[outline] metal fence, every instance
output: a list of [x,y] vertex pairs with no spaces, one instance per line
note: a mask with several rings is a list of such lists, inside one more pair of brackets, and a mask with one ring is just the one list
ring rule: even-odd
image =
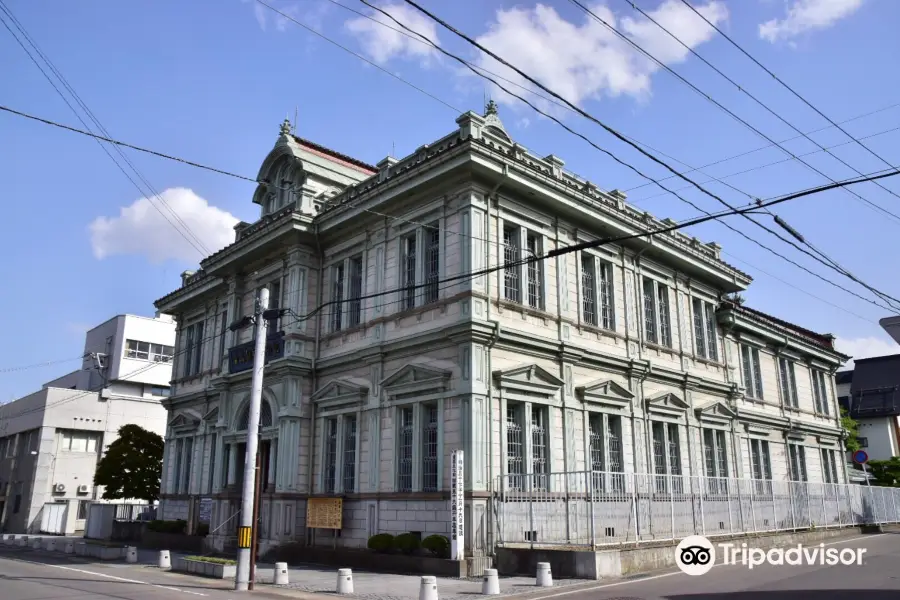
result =
[[502,476],[498,481],[492,504],[496,522],[497,543],[501,545],[598,546],[640,541],[680,539],[693,534],[708,536],[880,523],[900,522],[900,488],[782,481],[586,471],[578,472]]
[[150,521],[156,519],[157,506],[145,504],[115,504],[115,512],[114,521],[125,522]]

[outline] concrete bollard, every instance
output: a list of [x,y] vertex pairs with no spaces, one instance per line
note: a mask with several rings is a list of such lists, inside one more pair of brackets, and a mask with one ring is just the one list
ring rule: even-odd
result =
[[162,550],[159,552],[158,563],[158,568],[163,569],[170,569],[171,565],[170,552],[167,550]]
[[39,538],[34,538],[31,540],[30,547],[33,549],[41,549],[41,539]]
[[126,563],[132,564],[137,563],[138,559],[137,547],[130,546],[125,548],[125,555]]
[[65,544],[64,549],[64,553],[67,554],[74,554],[74,549],[75,545],[73,541],[67,541]]
[[537,564],[536,585],[539,587],[552,587],[553,583],[552,579],[550,563],[542,562]]
[[482,594],[487,595],[496,595],[500,594],[499,582],[497,569],[485,569],[484,574],[482,588]]
[[419,596],[419,600],[438,600],[438,594],[436,582],[436,577],[432,576],[422,576],[421,580]]
[[289,585],[289,574],[288,567],[287,563],[283,562],[275,562],[274,577],[274,585]]
[[352,571],[351,569],[346,568],[344,569],[339,569],[338,571],[336,591],[339,594],[345,595],[354,593],[354,588],[353,584]]
[[45,549],[50,552],[55,552],[56,548],[56,542],[54,539],[50,539],[48,540],[47,540],[45,545]]

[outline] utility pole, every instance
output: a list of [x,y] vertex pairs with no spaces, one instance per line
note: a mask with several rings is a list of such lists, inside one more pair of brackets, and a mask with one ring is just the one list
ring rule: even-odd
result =
[[268,309],[269,299],[269,290],[264,287],[260,290],[254,318],[255,322],[256,334],[252,376],[244,471],[242,486],[242,498],[238,538],[237,573],[235,580],[235,591],[246,591],[252,587],[251,572],[251,563],[256,561],[253,555],[253,531],[257,525],[254,521],[255,496],[258,465],[257,460],[260,418],[267,331],[267,321],[262,314]]

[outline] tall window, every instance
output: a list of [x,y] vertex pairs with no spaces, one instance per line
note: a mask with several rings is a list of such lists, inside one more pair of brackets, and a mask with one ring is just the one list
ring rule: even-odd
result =
[[228,329],[227,316],[227,303],[223,303],[221,306],[220,319],[220,326],[218,347],[221,357],[220,366],[227,361],[227,355],[225,347],[226,333]]
[[768,441],[757,439],[749,439],[751,471],[751,476],[754,481],[753,485],[755,493],[760,495],[771,494],[772,490],[771,484],[772,474],[770,453]]
[[708,492],[712,494],[720,494],[727,493],[727,482],[728,472],[726,434],[723,430],[703,429],[703,438],[704,459],[706,476],[710,478],[707,483]]
[[[281,282],[280,279],[268,283],[269,297],[268,310],[280,309],[281,305]],[[267,335],[271,335],[280,330],[280,317],[275,317],[267,321]]]
[[343,486],[342,491],[348,493],[352,493],[356,491],[356,455],[357,433],[357,421],[355,416],[345,415],[343,418],[343,453],[342,472]]
[[612,265],[593,256],[583,252],[581,257],[582,265],[582,294],[584,319],[588,324],[601,327],[608,330],[615,330],[614,303],[612,276]]
[[835,484],[840,483],[838,478],[836,452],[833,450],[823,448],[821,451],[821,457],[823,476],[824,482],[828,484]]
[[543,490],[547,489],[547,476],[549,464],[547,448],[548,442],[548,415],[546,407],[533,406],[531,415],[532,467],[532,472],[534,476],[533,485],[534,489],[539,489]]
[[789,444],[789,460],[790,476],[792,481],[800,481],[804,482],[808,481],[805,451],[805,447],[798,444]]
[[423,479],[422,486],[423,491],[429,492],[438,491],[438,406],[430,405],[422,406],[424,421],[422,436],[423,447],[422,466]]
[[[539,309],[543,309],[543,261],[539,260],[532,260],[526,264],[527,269],[528,291],[528,305],[533,308]],[[527,248],[527,258],[532,259],[543,256],[543,252],[541,246],[541,237],[535,234],[528,233],[526,238]]]
[[402,278],[401,287],[403,288],[402,295],[401,310],[411,309],[415,307],[417,291],[416,286],[416,267],[417,263],[416,248],[416,233],[405,236],[401,241],[401,260]]
[[645,277],[643,283],[645,334],[646,341],[672,348],[668,287],[650,278]]
[[398,468],[398,490],[403,492],[412,491],[413,467],[413,409],[410,407],[403,407],[398,410]]
[[183,454],[184,454],[182,471],[179,477],[179,482],[178,493],[190,493],[190,486],[192,470],[193,450],[194,440],[192,437],[184,438]]
[[325,437],[324,460],[324,492],[328,494],[333,494],[336,490],[337,457],[338,439],[338,427],[337,418],[326,418],[324,433]]
[[706,302],[698,298],[693,298],[693,315],[696,352],[697,355],[712,361],[718,361],[717,330],[715,311],[715,307],[712,303]]
[[523,488],[524,460],[524,446],[522,420],[524,405],[509,405],[506,412],[506,433],[507,449],[506,454],[507,472],[509,476],[508,485],[509,489],[519,489]]
[[828,394],[826,382],[828,378],[824,372],[816,370],[811,370],[812,378],[812,385],[814,401],[815,411],[820,414],[828,416],[830,412]]
[[342,329],[342,320],[344,305],[344,283],[345,275],[343,261],[333,267],[332,297],[331,318],[331,328],[334,333]]
[[794,363],[785,358],[778,358],[779,365],[780,385],[782,396],[782,401],[785,406],[799,408],[799,402],[797,390]]
[[654,467],[656,476],[656,491],[681,493],[683,489],[683,483],[680,478],[681,472],[681,464],[678,425],[673,423],[652,422],[652,428]]
[[521,253],[519,228],[512,226],[506,226],[503,231],[504,253],[504,298],[509,301],[516,302],[521,302],[521,297],[520,266],[516,263],[520,260]]
[[183,366],[183,376],[186,377],[196,376],[200,373],[204,324],[202,320],[189,325],[185,329],[185,345],[184,350],[185,354]]
[[745,391],[747,397],[759,400],[763,400],[763,391],[760,362],[760,354],[757,348],[742,344],[741,347],[742,366],[743,368],[742,375]]
[[593,475],[593,487],[595,491],[615,492],[624,490],[624,480],[623,467],[621,427],[621,420],[619,416],[600,414],[590,414],[589,420],[590,458]]
[[425,279],[424,302],[426,303],[437,302],[439,295],[440,263],[440,242],[441,238],[439,224],[437,221],[429,225],[425,231],[425,264],[424,275]]
[[347,319],[348,323],[348,327],[355,327],[360,325],[362,316],[362,304],[361,300],[363,281],[363,261],[362,256],[357,256],[349,259],[349,264],[348,315]]

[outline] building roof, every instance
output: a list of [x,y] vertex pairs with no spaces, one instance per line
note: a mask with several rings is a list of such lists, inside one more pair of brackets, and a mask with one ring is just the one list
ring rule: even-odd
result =
[[900,354],[856,360],[850,392],[850,413],[853,418],[862,417],[874,417],[900,415]]
[[802,338],[806,341],[847,358],[851,358],[838,352],[834,349],[834,343],[835,337],[830,334],[826,334],[818,333],[752,308],[727,301],[724,303],[730,306],[737,312],[741,313],[753,320],[772,326],[783,329],[795,336]]
[[366,163],[350,156],[336,151],[316,143],[307,139],[296,136],[292,136],[296,142],[306,149],[344,163],[348,166],[355,167],[371,174],[375,174],[378,169],[374,166]]
[[852,370],[840,371],[836,373],[836,385],[847,384],[852,383],[853,379],[853,375],[854,371]]

